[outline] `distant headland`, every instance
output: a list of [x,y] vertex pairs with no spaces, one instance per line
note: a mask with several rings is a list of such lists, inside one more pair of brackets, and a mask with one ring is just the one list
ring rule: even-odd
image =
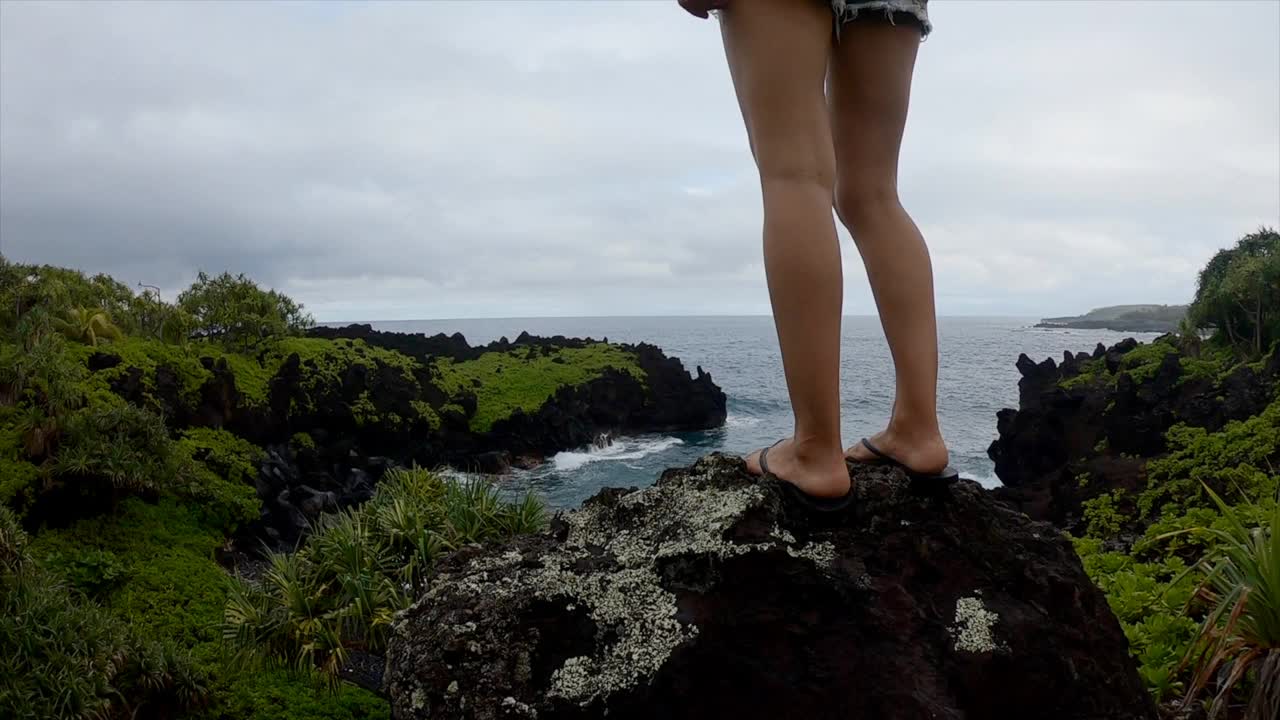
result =
[[1083,315],[1042,319],[1035,327],[1054,328],[1105,329],[1126,332],[1171,332],[1177,329],[1188,311],[1188,305],[1170,305],[1136,304],[1111,306],[1094,309]]

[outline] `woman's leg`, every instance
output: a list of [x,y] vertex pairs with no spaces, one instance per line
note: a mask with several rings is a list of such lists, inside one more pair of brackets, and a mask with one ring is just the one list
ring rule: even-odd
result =
[[[844,25],[832,56],[828,90],[838,171],[835,198],[837,213],[852,235],[863,260],[895,365],[896,399],[888,428],[873,439],[877,447],[917,471],[938,471],[947,464],[948,456],[936,414],[938,351],[931,262],[926,244],[918,228],[899,202],[897,187],[898,157],[908,106],[913,69],[920,40],[919,30],[910,23],[890,24],[887,20],[868,17]],[[848,451],[857,460],[874,460],[873,454],[857,444]]]
[[[833,16],[827,6],[813,0],[736,0],[721,14],[722,32],[729,65],[761,181],[764,210],[763,244],[767,280],[795,422],[794,436],[769,451],[770,470],[814,496],[840,496],[850,487],[840,439],[839,366],[842,278],[838,242],[831,210],[835,177],[835,163],[824,90]],[[760,472],[758,453],[747,459],[752,472]]]

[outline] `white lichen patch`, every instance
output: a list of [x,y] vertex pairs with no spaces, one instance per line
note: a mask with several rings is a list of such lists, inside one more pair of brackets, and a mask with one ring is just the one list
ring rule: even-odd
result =
[[420,711],[426,707],[428,697],[424,688],[418,687],[413,690],[410,701],[411,707],[414,711]]
[[525,717],[537,718],[537,711],[527,704],[519,701],[512,696],[508,696],[503,699],[501,706],[508,712],[513,712]]
[[775,524],[771,531],[771,537],[788,544],[793,544],[796,540],[793,534],[789,531]]
[[1000,648],[993,631],[999,619],[998,615],[986,609],[985,605],[980,597],[963,597],[956,602],[955,623],[951,629],[957,651],[977,653],[991,652]]
[[486,602],[524,602],[531,598],[549,600],[586,613],[602,634],[615,638],[608,646],[599,646],[589,655],[571,658],[553,673],[547,694],[584,705],[614,692],[637,685],[657,673],[675,649],[697,636],[697,627],[677,620],[677,597],[662,587],[657,560],[685,555],[719,559],[784,547],[792,554],[822,565],[831,563],[835,549],[828,543],[811,543],[796,547],[792,533],[775,527],[770,542],[736,543],[725,540],[726,531],[766,497],[763,489],[755,484],[724,488],[709,487],[705,480],[733,468],[701,463],[690,473],[618,498],[615,503],[592,503],[563,517],[569,529],[565,542],[554,551],[538,558],[541,564],[526,568],[518,551],[479,558],[449,579],[448,588],[436,581],[420,602],[431,602],[440,593],[484,598]]
[[823,541],[824,542],[809,543],[798,548],[787,547],[786,552],[792,557],[810,560],[821,568],[831,566],[835,560],[835,547],[831,542]]

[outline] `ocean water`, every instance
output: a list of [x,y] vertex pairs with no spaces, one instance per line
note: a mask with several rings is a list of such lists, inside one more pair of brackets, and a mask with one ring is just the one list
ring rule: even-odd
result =
[[[703,432],[621,437],[603,448],[580,448],[564,451],[536,470],[518,472],[502,480],[509,491],[534,490],[555,507],[572,507],[605,486],[644,486],[653,483],[664,468],[686,465],[712,451],[744,454],[790,434],[792,421],[772,317],[763,316],[731,317],[701,317],[522,318],[373,322],[377,330],[431,334],[461,332],[473,346],[526,331],[538,335],[564,335],[633,343],[648,342],[681,359],[690,370],[700,365],[728,395],[728,418],[725,427]],[[1060,360],[1063,351],[1091,351],[1098,342],[1110,345],[1126,337],[1149,339],[1156,334],[1086,330],[1033,328],[1035,319],[1011,317],[939,317],[940,354],[939,401],[940,420],[953,463],[965,476],[991,487],[999,484],[985,450],[996,436],[996,411],[1018,405],[1016,358],[1023,352],[1038,361],[1050,356]],[[884,428],[893,400],[893,370],[888,349],[876,316],[844,317],[842,336],[842,429],[847,446]]]

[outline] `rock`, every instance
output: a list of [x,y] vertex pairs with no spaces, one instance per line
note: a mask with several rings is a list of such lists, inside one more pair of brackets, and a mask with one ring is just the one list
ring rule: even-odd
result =
[[470,471],[478,473],[492,475],[502,475],[511,472],[510,456],[506,453],[501,451],[490,451],[476,455],[473,459]]
[[306,517],[313,521],[319,517],[321,513],[336,511],[338,507],[338,500],[336,494],[331,491],[319,491],[307,485],[301,485],[291,491],[290,498]]
[[741,460],[716,454],[687,469],[668,470],[651,489],[602,491],[576,511],[557,517],[550,531],[496,546],[466,549],[442,561],[428,591],[396,620],[389,646],[386,681],[394,718],[498,719],[784,718],[1150,720],[1155,711],[1128,654],[1126,640],[1101,593],[1090,583],[1068,541],[1055,529],[1007,509],[969,480],[935,494],[913,495],[900,472],[876,468],[857,469],[855,507],[846,513],[814,518],[791,503],[776,484],[749,477]]
[[[1050,358],[1039,364],[1024,355],[1016,362],[1022,377],[1019,383],[1019,408],[1001,410],[997,415],[997,438],[987,451],[1004,486],[995,491],[996,496],[1035,519],[1048,520],[1065,529],[1076,529],[1081,521],[1082,503],[1101,494],[1120,489],[1137,492],[1145,487],[1145,459],[1167,452],[1165,433],[1175,424],[1184,423],[1214,432],[1233,420],[1241,420],[1260,413],[1271,400],[1274,384],[1280,377],[1280,351],[1260,371],[1242,364],[1221,380],[1184,377],[1181,351],[1177,347],[1163,356],[1154,374],[1138,383],[1129,372],[1120,372],[1112,383],[1080,383],[1064,390],[1059,381],[1072,374],[1065,359],[1061,369]],[[1092,358],[1104,358],[1109,367],[1119,368],[1120,358],[1138,346],[1132,338],[1108,348],[1098,347]]]
[[120,356],[112,353],[94,352],[89,357],[87,361],[87,366],[90,372],[96,372],[118,366],[122,361]]

